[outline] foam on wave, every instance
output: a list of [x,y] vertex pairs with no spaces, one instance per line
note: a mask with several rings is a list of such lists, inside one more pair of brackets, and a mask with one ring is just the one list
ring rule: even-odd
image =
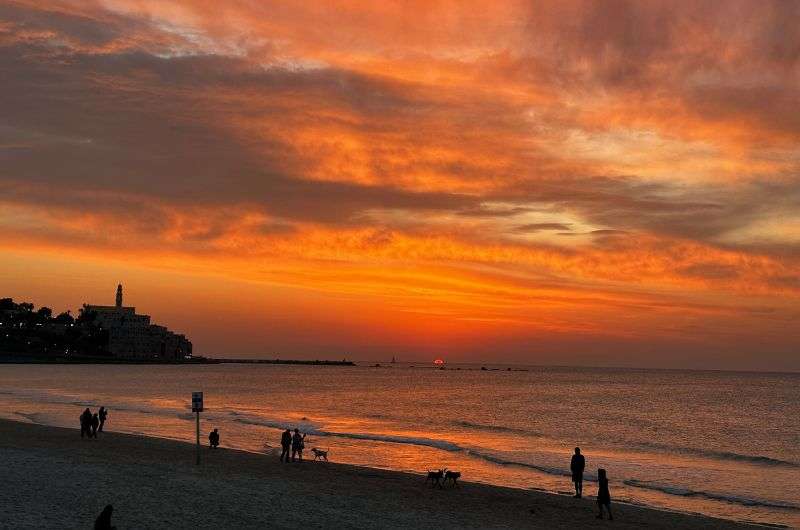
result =
[[751,455],[719,450],[674,446],[674,445],[645,442],[638,445],[650,449],[654,449],[667,452],[697,456],[722,460],[726,460],[771,466],[790,467],[800,467],[799,463],[774,458],[761,455]]
[[761,499],[756,499],[738,496],[721,494],[710,492],[690,489],[677,486],[667,485],[651,482],[631,479],[622,481],[623,483],[632,487],[657,491],[671,495],[686,497],[694,497],[705,498],[711,500],[721,501],[744,506],[777,508],[795,511],[800,511],[800,506],[785,502]]
[[455,421],[454,424],[458,426],[478,430],[502,433],[508,433],[538,436],[538,433],[523,429],[498,425],[486,424],[464,421]]
[[[538,465],[526,462],[511,460],[486,453],[470,449],[465,452],[470,455],[498,465],[505,466],[521,467],[536,470],[550,475],[559,476],[570,476],[569,472],[562,468],[556,468]],[[594,476],[586,473],[583,478],[590,481],[595,480]]]
[[328,436],[352,439],[385,442],[423,446],[436,448],[451,452],[459,452],[464,449],[455,443],[445,440],[420,437],[409,437],[397,435],[387,435],[368,433],[345,433],[320,430],[312,430],[308,433],[319,436]]

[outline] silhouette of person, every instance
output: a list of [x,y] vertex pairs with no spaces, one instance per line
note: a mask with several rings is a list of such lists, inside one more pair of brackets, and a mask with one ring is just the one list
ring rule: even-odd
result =
[[101,406],[99,410],[99,426],[98,430],[99,432],[103,432],[103,427],[107,417],[108,411],[104,408],[106,407]]
[[295,455],[297,455],[298,461],[302,463],[302,453],[304,445],[305,434],[301,435],[296,427],[294,430],[294,434],[292,438],[292,450],[291,461],[294,462],[295,460]]
[[570,469],[572,474],[572,480],[574,483],[576,493],[573,497],[577,498],[582,498],[582,488],[583,474],[585,467],[585,458],[581,453],[579,447],[576,447],[574,454],[571,459]]
[[91,418],[90,422],[91,428],[91,433],[90,437],[98,438],[97,437],[97,431],[100,423],[98,415],[98,413],[94,413]]
[[220,438],[217,427],[209,434],[209,443],[211,448],[214,449],[219,445],[219,440]]
[[611,498],[610,500],[609,484],[605,469],[601,468],[598,471],[598,480],[599,486],[597,498],[599,513],[597,517],[599,519],[603,519],[603,506],[605,506],[608,512],[609,520],[613,520],[613,518],[610,506]]
[[91,430],[90,432],[92,415],[90,409],[86,408],[80,416],[81,438],[85,435],[90,438],[91,436]]
[[94,530],[116,530],[116,527],[111,525],[111,518],[113,511],[113,506],[109,504],[104,508],[100,514],[96,519],[94,525]]
[[281,462],[288,463],[290,455],[290,450],[292,443],[292,434],[290,430],[286,429],[282,434],[281,439],[281,443],[282,451],[280,459],[281,459]]

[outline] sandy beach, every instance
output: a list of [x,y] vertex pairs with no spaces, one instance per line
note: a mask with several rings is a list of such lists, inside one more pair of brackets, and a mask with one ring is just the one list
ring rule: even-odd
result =
[[461,489],[433,489],[425,487],[419,475],[328,463],[281,464],[276,457],[226,449],[212,450],[203,446],[202,466],[195,466],[193,444],[111,432],[101,433],[100,440],[82,440],[77,430],[0,420],[0,464],[3,470],[3,487],[0,491],[0,528],[91,528],[95,517],[108,502],[115,506],[114,523],[118,528],[262,528],[332,527],[365,528],[561,528],[594,527],[635,528],[753,528],[728,521],[615,503],[615,521],[595,520],[596,508],[593,498],[581,499],[535,491],[497,487],[464,482]]

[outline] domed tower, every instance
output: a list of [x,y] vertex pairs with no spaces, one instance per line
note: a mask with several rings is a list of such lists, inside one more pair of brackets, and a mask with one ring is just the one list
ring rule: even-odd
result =
[[123,292],[121,283],[119,283],[117,288],[116,297],[116,306],[117,308],[121,308],[123,303]]

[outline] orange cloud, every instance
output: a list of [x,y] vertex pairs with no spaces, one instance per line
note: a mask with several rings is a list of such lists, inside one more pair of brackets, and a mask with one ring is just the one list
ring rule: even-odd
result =
[[[242,297],[241,281],[292,306],[274,341],[309,353],[327,341],[359,343],[365,355],[387,347],[424,351],[447,345],[473,358],[500,344],[505,355],[527,360],[538,358],[529,343],[587,362],[576,350],[595,351],[610,363],[618,351],[727,352],[741,364],[768,335],[774,366],[784,366],[799,337],[786,326],[797,315],[800,200],[797,154],[800,32],[789,24],[798,8],[789,4],[620,2],[428,2],[180,2],[110,0],[103,2],[0,3],[0,68],[13,74],[0,87],[0,248],[29,263],[90,263],[144,278],[130,263],[163,277],[186,277],[186,291],[211,284]],[[241,350],[256,348],[257,319],[243,316],[235,340]],[[318,313],[319,344],[309,343],[298,330],[311,308]],[[30,276],[13,284],[35,290],[38,280]],[[358,322],[343,318],[347,312],[365,314]],[[161,307],[182,318],[166,300]]]

